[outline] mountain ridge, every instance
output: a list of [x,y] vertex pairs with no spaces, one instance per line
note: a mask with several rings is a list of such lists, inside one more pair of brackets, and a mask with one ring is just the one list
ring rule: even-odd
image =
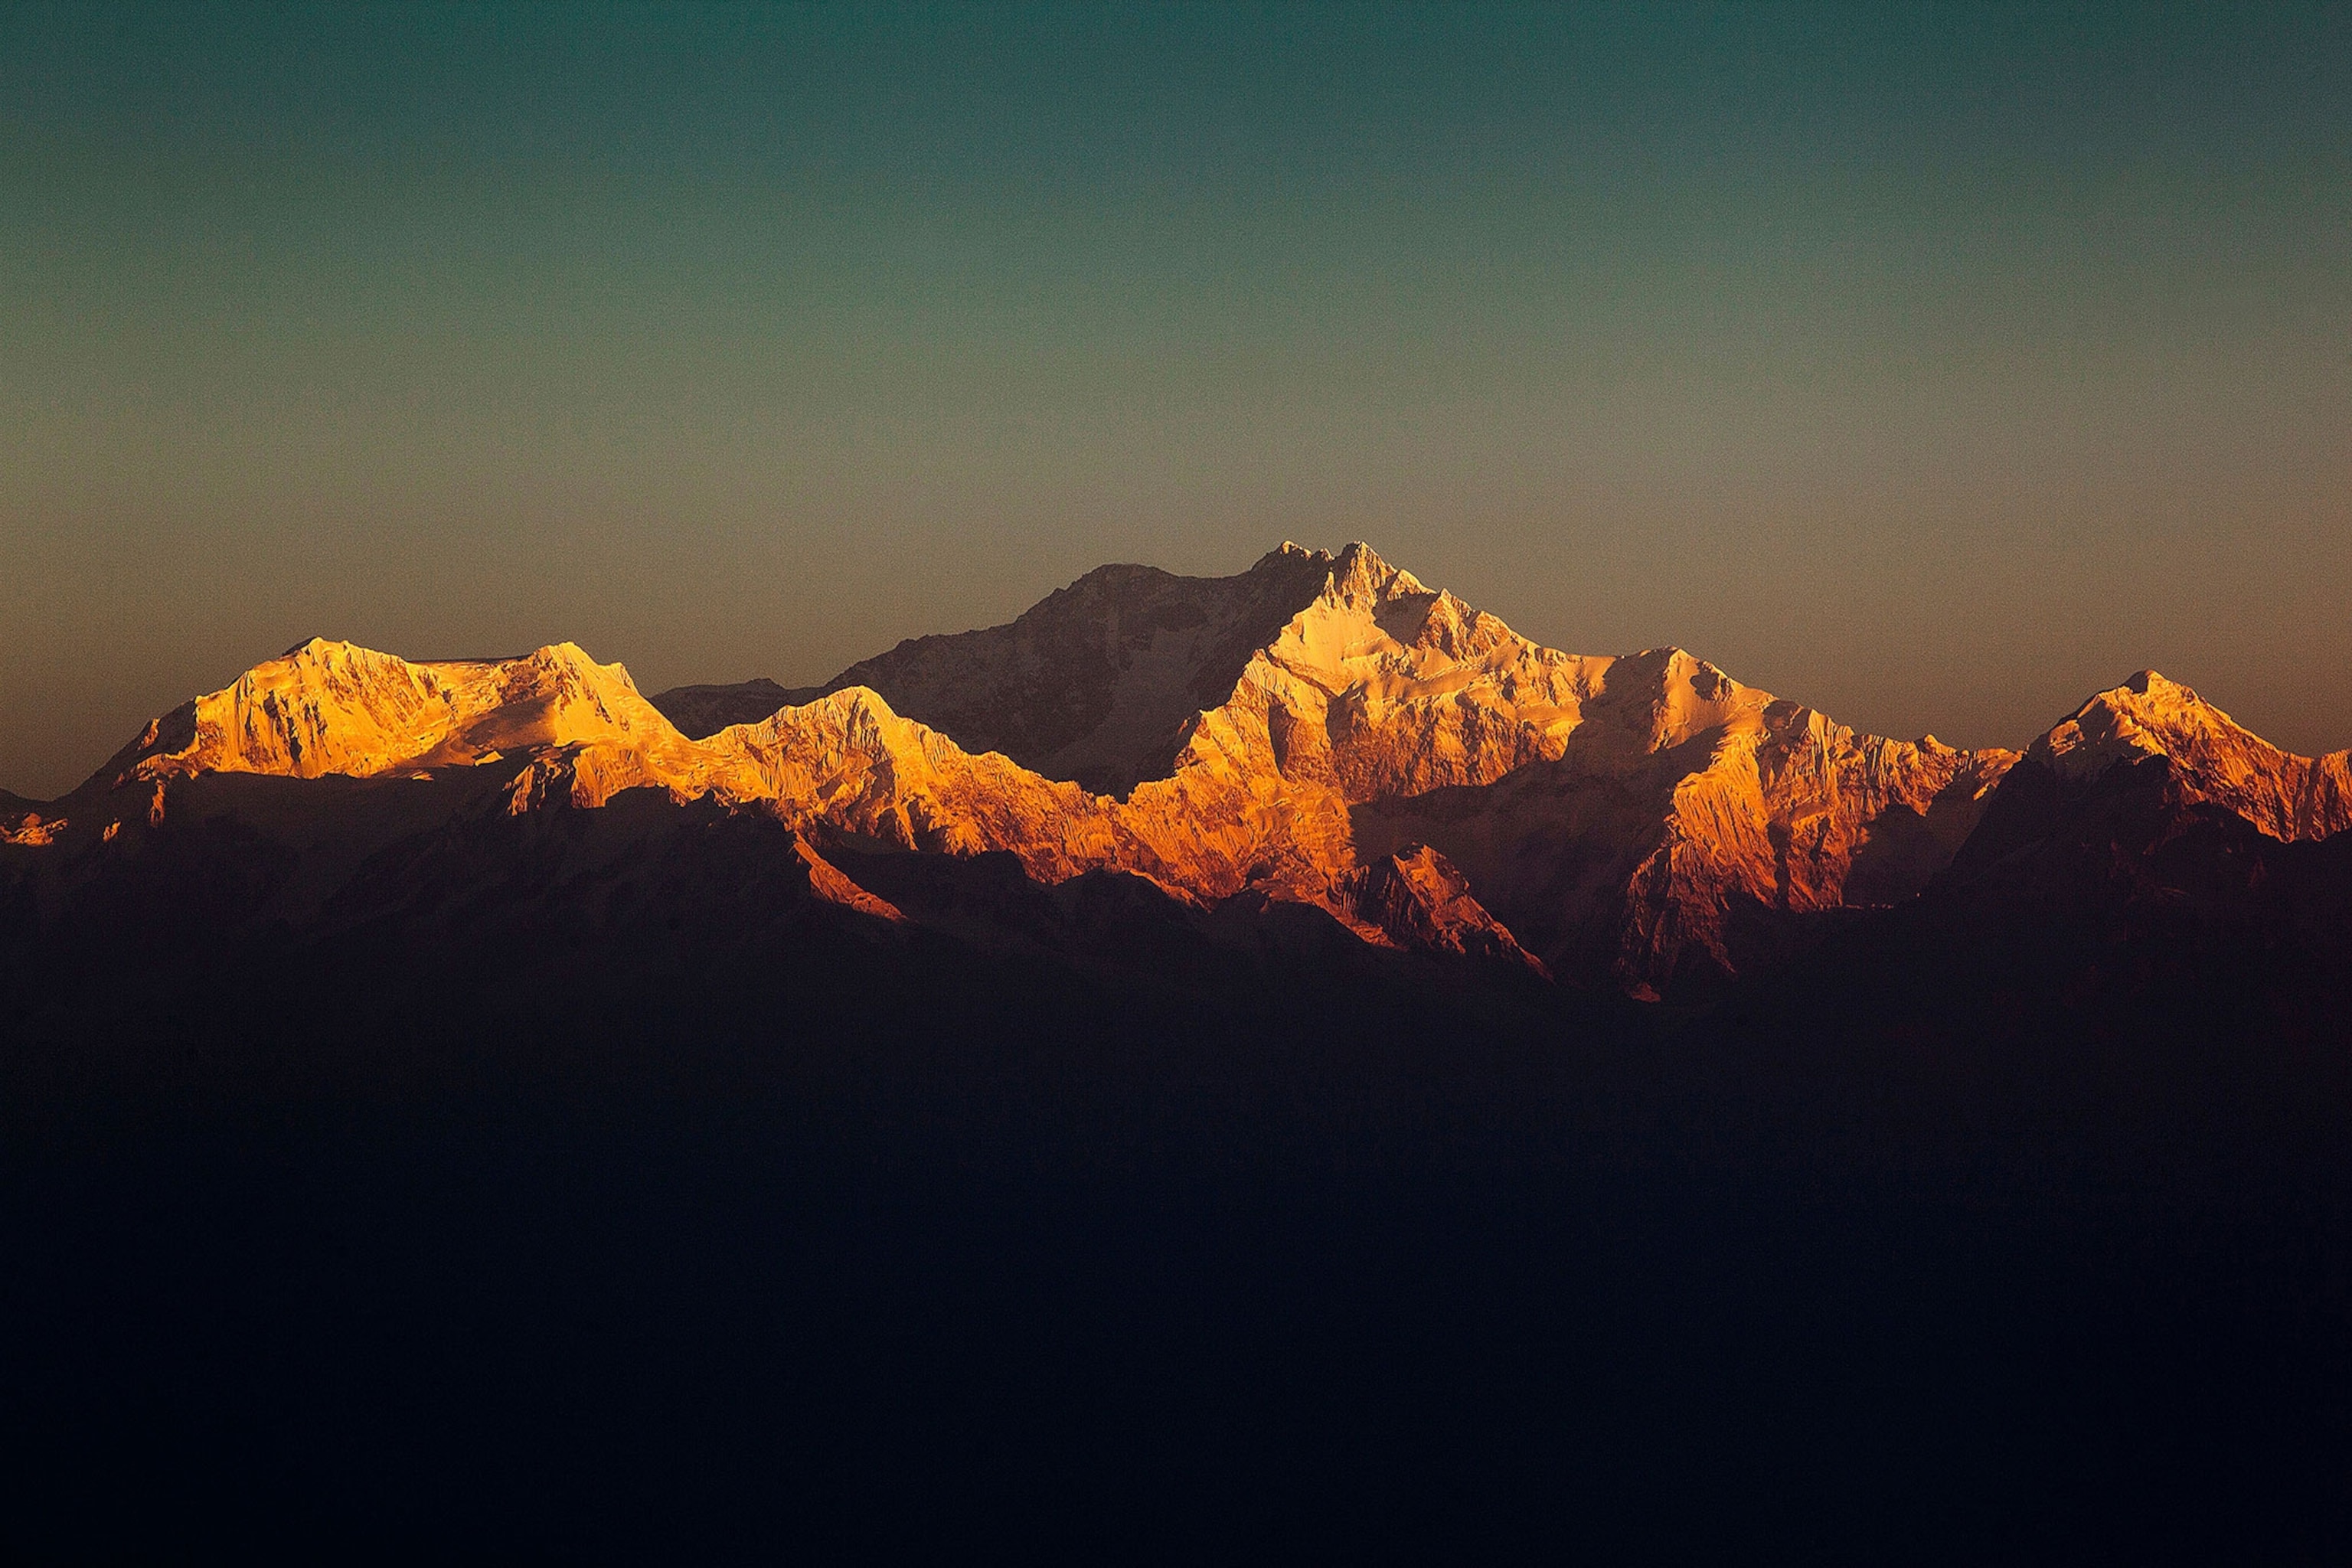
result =
[[2074,785],[2088,784],[2114,767],[2158,758],[2169,764],[2186,795],[2224,805],[2270,837],[2287,842],[2322,838],[2352,825],[2352,749],[2309,758],[2284,751],[2258,737],[2188,687],[2146,668],[2115,688],[2095,694],[2032,744],[2026,756]]
[[[1311,906],[1366,944],[1471,960],[1654,998],[1721,984],[1801,945],[1822,916],[1905,902],[1951,871],[2015,769],[2079,790],[2119,766],[2161,757],[2183,790],[2281,838],[2324,836],[2352,821],[2347,752],[2312,760],[2280,752],[2153,671],[2090,699],[2022,752],[1871,736],[1752,687],[1677,647],[1594,657],[1545,648],[1357,542],[1335,553],[1285,543],[1231,578],[1187,578],[1137,565],[1097,568],[1003,626],[908,641],[811,689],[753,682],[642,694],[625,669],[562,642],[508,659],[417,661],[316,637],[156,719],[63,803],[6,805],[0,829],[19,848],[100,841],[162,826],[182,782],[212,773],[399,780],[493,769],[499,811],[597,810],[631,793],[770,816],[801,837],[803,863],[836,905],[887,921],[914,918],[824,853],[828,834],[889,850],[968,858],[1003,853],[1047,888],[1098,873],[1136,877],[1188,908]],[[778,706],[698,734],[710,719],[773,696]]]

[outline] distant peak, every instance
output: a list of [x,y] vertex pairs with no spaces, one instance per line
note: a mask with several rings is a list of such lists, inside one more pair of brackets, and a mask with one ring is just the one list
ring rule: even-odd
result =
[[2251,748],[2248,755],[2284,756],[2189,689],[2151,669],[2142,669],[2116,687],[2096,692],[2035,743],[2035,749],[2056,762],[2063,773],[2076,776],[2100,772],[2114,762],[2159,754],[2182,761],[2204,757],[2217,746],[2226,749]]
[[[289,648],[271,663],[333,667],[340,664],[404,664],[399,658],[342,639],[313,637]],[[256,666],[257,670],[267,666]]]
[[1381,598],[1429,592],[1416,578],[1387,563],[1368,542],[1352,541],[1337,552],[1307,547],[1287,540],[1255,562],[1253,570],[1305,565],[1328,567],[1334,586],[1343,595],[1368,593]]
[[2034,743],[2032,752],[2054,768],[2062,778],[2080,781],[2099,776],[2114,766],[2161,757],[2169,764],[2170,785],[2189,799],[2223,805],[2271,837],[2288,841],[2326,837],[2352,825],[2335,756],[2315,761],[2284,750],[2252,732],[2194,690],[2151,669],[2141,669],[2116,687],[2097,693]]
[[1093,568],[1076,580],[1071,586],[1169,578],[1171,574],[1159,567],[1131,563],[1110,563]]
[[1329,552],[1300,545],[1286,539],[1276,549],[1267,552],[1253,564],[1253,571],[1307,563],[1328,563],[1335,559]]

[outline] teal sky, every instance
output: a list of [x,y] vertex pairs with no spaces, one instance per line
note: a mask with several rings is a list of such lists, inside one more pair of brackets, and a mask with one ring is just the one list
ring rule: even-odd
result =
[[2020,744],[2090,691],[2153,664],[2299,751],[2352,743],[2352,10],[2083,8],[1130,9],[11,8],[0,12],[0,786],[45,796],[74,784],[149,717],[316,632],[421,658],[514,651],[568,637],[658,687],[757,675],[808,681],[910,635],[995,622],[1106,560],[1231,573],[1285,538],[1332,547],[1356,537],[1544,642],[1588,653],[1679,643],[1756,683],[1880,732]]

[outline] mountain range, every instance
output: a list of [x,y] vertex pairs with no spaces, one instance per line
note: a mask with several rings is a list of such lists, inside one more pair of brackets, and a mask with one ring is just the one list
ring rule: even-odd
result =
[[1324,1557],[1715,1556],[1783,1539],[1811,1562],[1966,1558],[2343,1561],[2352,1461],[2352,758],[2285,753],[2154,671],[2093,694],[2014,752],[1866,735],[1673,648],[1585,657],[1546,648],[1359,546],[1282,549],[1223,579],[1105,566],[1001,626],[907,642],[806,689],[761,680],[655,692],[569,643],[509,658],[425,660],[312,639],[154,719],[62,799],[0,798],[0,1373],[11,1415],[0,1536],[27,1559],[157,1556],[192,1538],[488,1543],[516,1558],[767,1560],[797,1533],[848,1557],[938,1555],[937,1542],[1163,1540],[1167,1555]]
[[913,922],[982,943],[1074,953],[1097,947],[1080,903],[1107,897],[1223,946],[1363,952],[1469,975],[1536,977],[1643,1000],[1702,999],[1806,949],[1842,923],[1914,902],[2084,877],[2084,823],[2107,824],[2109,860],[2145,877],[2188,818],[2222,818],[2277,845],[2323,840],[2352,822],[2352,755],[2300,758],[2263,742],[2189,689],[2148,670],[2093,697],[2020,752],[1865,735],[1674,647],[1601,657],[1550,650],[1353,542],[1335,554],[1286,543],[1235,576],[1192,579],[1134,564],[1100,567],[1003,626],[908,640],[811,689],[759,680],[641,693],[626,672],[566,642],[514,658],[422,662],[316,638],[154,720],[79,788],[55,803],[0,799],[0,831],[23,906],[58,920],[190,828],[237,864],[245,901],[221,920],[328,921],[446,899],[467,880],[466,823],[602,812],[595,866],[567,871],[639,897],[677,833],[753,824],[772,836],[772,886],[741,894],[877,931]]

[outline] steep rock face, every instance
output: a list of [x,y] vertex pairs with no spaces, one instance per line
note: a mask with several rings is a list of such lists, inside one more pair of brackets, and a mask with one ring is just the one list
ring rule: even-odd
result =
[[1460,864],[1482,899],[1558,971],[1608,975],[1634,994],[1659,994],[1673,982],[1734,973],[1771,938],[1744,916],[1801,914],[1854,904],[1893,902],[1918,891],[1966,838],[2013,755],[1862,735],[1811,710],[1742,685],[1677,649],[1596,663],[1582,717],[1557,758],[1517,772],[1489,789],[1445,790],[1359,806],[1354,820],[1365,853],[1403,840],[1433,843]]
[[[760,811],[799,829],[821,826],[885,847],[962,857],[1009,851],[1034,879],[1053,885],[1097,869],[1133,873],[1194,904],[1213,903],[1255,882],[1277,897],[1323,905],[1366,940],[1408,945],[1355,913],[1360,880],[1348,849],[1345,812],[1328,802],[1286,800],[1279,777],[1234,778],[1205,767],[1145,786],[1125,802],[1038,774],[995,752],[971,753],[940,732],[898,715],[876,692],[854,687],[691,742],[649,706],[620,666],[598,666],[568,644],[510,660],[416,663],[345,644],[312,641],[154,721],[79,793],[108,827],[163,821],[175,780],[247,773],[303,780],[425,777],[503,764],[499,789],[509,815],[558,806],[598,808],[635,789]],[[837,868],[810,867],[814,883],[831,901],[863,909]],[[10,824],[11,843],[46,844],[58,825],[34,823],[29,813]]]
[[995,753],[971,754],[938,731],[899,716],[874,692],[854,688],[800,707],[782,710],[757,724],[730,727],[704,743],[709,756],[695,784],[730,804],[761,803],[795,826],[819,822],[901,848],[965,856],[1010,849],[1040,880],[1059,881],[1094,865],[1115,861],[1119,852],[1110,803],[1074,784],[1047,780]]
[[1356,542],[1333,558],[1316,552],[1305,558],[1325,570],[1316,595],[1244,664],[1225,700],[1190,726],[1178,767],[1212,756],[1332,791],[1348,803],[1418,794],[1444,785],[1486,784],[1527,763],[1559,755],[1611,660],[1575,657],[1539,647],[1492,617],[1388,564],[1366,545]]
[[1235,577],[1188,579],[1143,566],[1105,566],[1051,595],[1008,626],[910,640],[814,688],[797,691],[769,681],[672,689],[653,700],[690,733],[713,734],[727,722],[752,722],[785,705],[862,685],[881,694],[895,710],[939,730],[970,751],[998,751],[1042,774],[1116,794],[1178,772],[1195,731],[1223,711],[1240,726],[1267,730],[1262,744],[1215,739],[1212,751],[1271,757],[1286,778],[1328,784],[1352,801],[1491,779],[1527,761],[1557,753],[1596,672],[1610,662],[1545,650],[1446,593],[1433,592],[1360,542],[1334,554],[1286,543]]
[[1429,951],[1444,951],[1544,973],[1543,967],[1472,897],[1466,879],[1447,858],[1425,846],[1411,846],[1374,862],[1366,874],[1360,910],[1367,921],[1409,945]]
[[999,751],[1039,773],[1113,794],[1174,774],[1203,716],[1234,708],[1236,721],[1269,727],[1265,751],[1287,777],[1327,784],[1354,800],[1490,779],[1526,761],[1556,753],[1599,661],[1543,649],[1446,593],[1432,591],[1359,542],[1335,555],[1286,543],[1234,577],[1189,579],[1143,566],[1105,566],[1051,595],[1008,626],[910,640],[803,693],[766,681],[666,690],[654,700],[690,732],[723,715],[751,722],[790,701],[862,686],[971,751]]
[[[517,810],[556,800],[581,806],[600,806],[623,789],[658,785],[680,799],[704,796],[767,812],[799,829],[827,828],[889,847],[963,857],[1003,851],[1014,856],[1029,877],[1050,886],[1097,870],[1129,873],[1197,905],[1211,905],[1252,888],[1278,900],[1319,906],[1367,941],[1418,948],[1413,928],[1392,929],[1359,912],[1363,878],[1352,853],[1344,807],[1326,794],[1286,790],[1279,775],[1238,773],[1210,763],[1180,768],[1175,777],[1141,784],[1125,801],[1038,774],[997,753],[971,754],[942,733],[898,715],[875,692],[856,687],[709,737],[684,768],[656,768],[629,748],[601,744],[556,748],[534,762],[515,784]],[[1487,948],[1441,942],[1427,950],[1486,955]]]
[[970,748],[994,746],[1037,773],[1126,791],[1118,864],[1214,900],[1250,887],[1360,922],[1368,868],[1406,843],[1432,843],[1457,861],[1478,899],[1564,972],[1654,994],[1681,973],[1733,973],[1745,958],[1736,910],[1783,914],[1908,898],[1948,861],[2012,754],[1870,737],[1746,686],[1676,648],[1601,658],[1549,650],[1355,542],[1335,555],[1286,544],[1234,579],[1181,579],[1139,568],[1107,568],[1055,595],[1009,627],[914,642],[845,672]]

